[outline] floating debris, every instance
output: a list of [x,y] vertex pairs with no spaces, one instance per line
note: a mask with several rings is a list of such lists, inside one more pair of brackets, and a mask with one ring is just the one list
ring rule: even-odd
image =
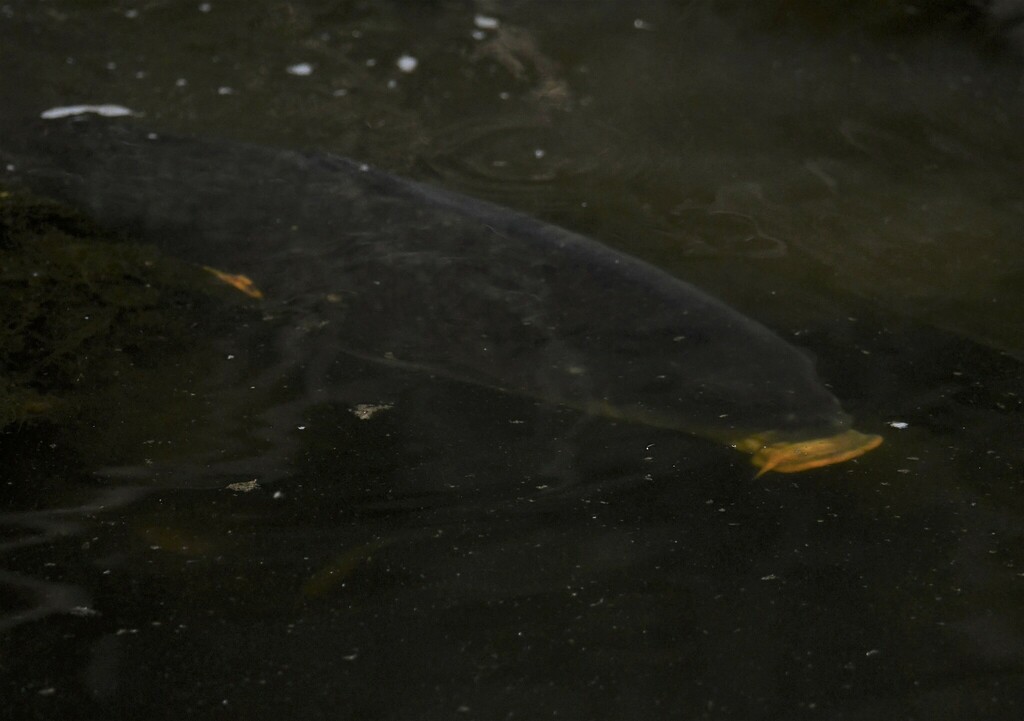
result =
[[289,74],[297,76],[308,76],[312,74],[314,69],[310,63],[298,63],[288,66],[286,70]]
[[404,54],[397,59],[396,64],[400,71],[407,73],[411,73],[415,71],[418,65],[418,59],[407,54]]
[[377,414],[392,408],[394,404],[388,404],[358,404],[350,409],[355,416],[361,420],[368,420]]
[[60,119],[73,116],[91,113],[106,117],[122,117],[138,114],[124,106],[112,104],[80,104],[82,105],[62,106],[55,107],[41,112],[40,117],[47,120]]
[[248,481],[231,483],[226,486],[226,489],[237,492],[247,493],[257,490],[260,486],[257,480],[250,480]]

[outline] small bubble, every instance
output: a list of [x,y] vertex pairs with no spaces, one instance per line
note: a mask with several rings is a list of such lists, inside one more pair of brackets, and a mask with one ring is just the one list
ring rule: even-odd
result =
[[403,72],[407,73],[411,73],[415,71],[418,65],[418,61],[415,57],[405,54],[400,56],[396,62],[397,67]]

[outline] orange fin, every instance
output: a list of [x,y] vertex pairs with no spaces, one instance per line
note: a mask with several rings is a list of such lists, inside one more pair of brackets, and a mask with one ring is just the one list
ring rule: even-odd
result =
[[253,298],[259,299],[263,298],[263,294],[249,277],[239,274],[230,274],[208,266],[203,266],[203,269],[211,273],[219,280],[230,285],[245,294]]
[[[759,443],[753,451],[752,463],[760,468],[756,478],[770,471],[786,473],[803,471],[843,462],[857,457],[878,447],[883,441],[881,436],[863,433],[850,429],[834,436],[791,442]],[[737,446],[743,448],[751,448],[754,444],[750,439]]]

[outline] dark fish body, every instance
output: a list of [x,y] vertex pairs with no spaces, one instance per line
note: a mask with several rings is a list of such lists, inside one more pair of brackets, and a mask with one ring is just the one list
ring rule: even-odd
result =
[[341,157],[158,135],[97,119],[36,123],[15,137],[0,139],[4,160],[15,165],[17,179],[35,191],[88,211],[102,222],[155,242],[178,257],[252,277],[270,300],[327,307],[332,342],[342,352],[405,365],[590,411],[715,438],[753,453],[766,444],[815,440],[853,432],[837,400],[820,382],[809,359],[772,332],[705,293],[651,265],[566,230],[498,206],[382,173]]

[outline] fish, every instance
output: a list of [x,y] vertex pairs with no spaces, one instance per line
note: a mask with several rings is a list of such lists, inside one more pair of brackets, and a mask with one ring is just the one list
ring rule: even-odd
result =
[[600,416],[674,430],[720,442],[749,455],[758,473],[803,471],[853,459],[879,446],[882,437],[855,430],[837,398],[824,386],[807,354],[716,298],[656,266],[584,236],[511,209],[375,169],[366,164],[330,153],[262,147],[243,143],[152,132],[123,119],[77,116],[65,120],[31,120],[0,139],[0,157],[14,169],[6,179],[86,212],[104,224],[139,237],[212,272],[256,283],[265,298],[315,306],[328,316],[331,345],[354,356],[526,396]]

